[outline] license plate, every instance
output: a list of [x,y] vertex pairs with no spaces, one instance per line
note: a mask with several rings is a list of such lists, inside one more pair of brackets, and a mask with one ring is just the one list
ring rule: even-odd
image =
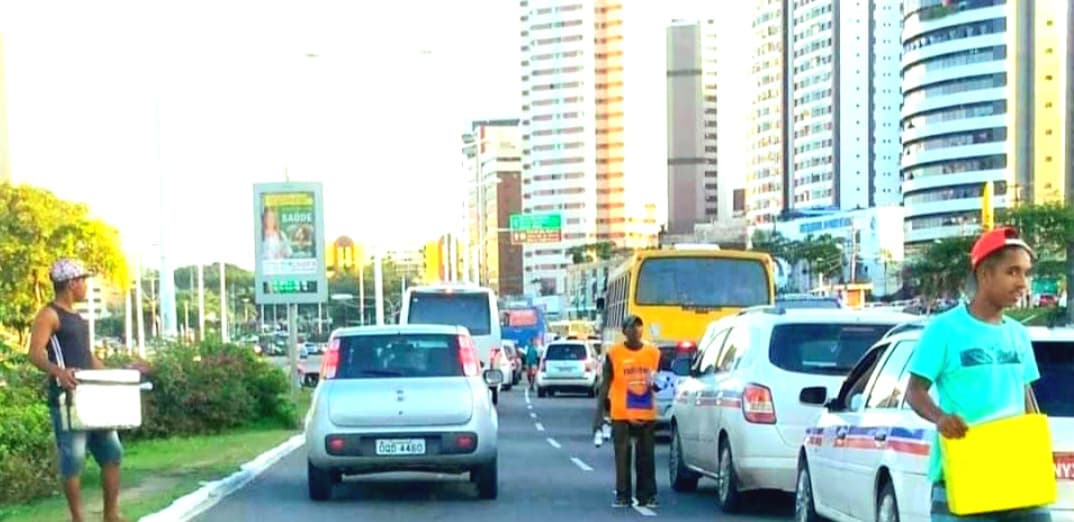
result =
[[378,439],[376,442],[376,454],[384,456],[413,455],[424,455],[426,451],[425,439]]

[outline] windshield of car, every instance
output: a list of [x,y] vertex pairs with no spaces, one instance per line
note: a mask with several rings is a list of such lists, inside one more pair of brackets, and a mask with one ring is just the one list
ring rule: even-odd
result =
[[585,346],[581,344],[559,344],[549,346],[546,350],[545,358],[548,360],[566,360],[581,361],[587,359],[587,351]]
[[865,352],[891,328],[893,324],[854,324],[804,323],[778,325],[773,330],[770,345],[769,357],[772,363],[779,368],[792,372],[816,374],[841,375],[848,373],[854,366]]
[[1074,417],[1074,358],[1074,342],[1034,342],[1034,350],[1041,378],[1032,386],[1042,412],[1053,417]]
[[340,338],[339,361],[336,378],[341,379],[396,378],[405,377],[442,377],[463,376],[463,370],[458,355],[457,336],[442,334],[402,334],[398,335],[374,335],[346,336]]
[[451,293],[441,292],[416,292],[410,297],[408,323],[413,324],[429,324],[459,326],[467,328],[472,336],[480,336],[489,335],[491,331],[489,295],[484,293],[462,292]]

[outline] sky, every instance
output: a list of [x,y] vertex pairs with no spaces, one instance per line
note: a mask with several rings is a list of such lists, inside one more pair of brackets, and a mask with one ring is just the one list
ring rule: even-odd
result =
[[[325,239],[347,234],[358,241],[387,248],[415,247],[451,229],[460,217],[460,134],[470,120],[519,116],[520,109],[519,8],[516,0],[417,0],[405,2],[301,1],[125,1],[65,2],[0,0],[0,32],[5,33],[10,141],[14,179],[52,190],[63,198],[86,202],[92,213],[119,228],[126,252],[154,265],[163,231],[172,265],[223,261],[253,267],[253,183],[293,180],[322,182],[325,190]],[[681,0],[666,2],[666,19],[700,16],[716,2]]]

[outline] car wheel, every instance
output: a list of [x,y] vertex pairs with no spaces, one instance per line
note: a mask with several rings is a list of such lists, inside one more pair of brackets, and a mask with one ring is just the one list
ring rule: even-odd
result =
[[505,391],[509,391],[513,388],[513,383],[507,382],[505,382],[502,386],[502,390]]
[[323,501],[330,500],[332,495],[334,483],[332,473],[328,470],[323,470],[314,466],[313,464],[308,462],[308,469],[307,473],[308,485],[308,490],[310,499],[316,501]]
[[589,398],[595,398],[597,395],[597,390],[595,386],[588,390],[587,394]]
[[722,439],[720,443],[718,469],[719,472],[717,480],[717,499],[719,506],[724,513],[734,513],[740,508],[740,493],[738,489],[738,479],[734,469],[734,464],[731,449],[729,443],[726,439]]
[[[498,495],[498,468],[497,459],[494,458],[490,463],[481,466],[471,472],[471,480],[476,483],[479,498],[486,500],[496,499]],[[476,473],[476,480],[472,479]]]
[[547,396],[547,393],[543,388],[539,387],[537,389],[537,393],[539,398],[543,398]]
[[890,480],[887,480],[881,491],[877,505],[877,509],[876,518],[877,522],[899,522],[899,511],[893,484]]
[[815,503],[808,463],[803,459],[799,466],[795,497],[795,520],[799,522],[816,522],[820,519],[815,509]]
[[700,476],[695,472],[687,468],[684,461],[680,435],[676,427],[672,426],[671,447],[669,453],[669,476],[672,489],[677,492],[691,492],[697,489]]

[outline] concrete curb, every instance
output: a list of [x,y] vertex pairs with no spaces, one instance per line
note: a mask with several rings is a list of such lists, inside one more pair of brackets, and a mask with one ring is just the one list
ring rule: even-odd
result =
[[139,522],[186,522],[203,513],[228,496],[246,485],[267,469],[305,444],[305,434],[299,434],[241,466],[240,470],[223,479],[206,483],[200,489],[176,500],[164,510],[142,517]]

